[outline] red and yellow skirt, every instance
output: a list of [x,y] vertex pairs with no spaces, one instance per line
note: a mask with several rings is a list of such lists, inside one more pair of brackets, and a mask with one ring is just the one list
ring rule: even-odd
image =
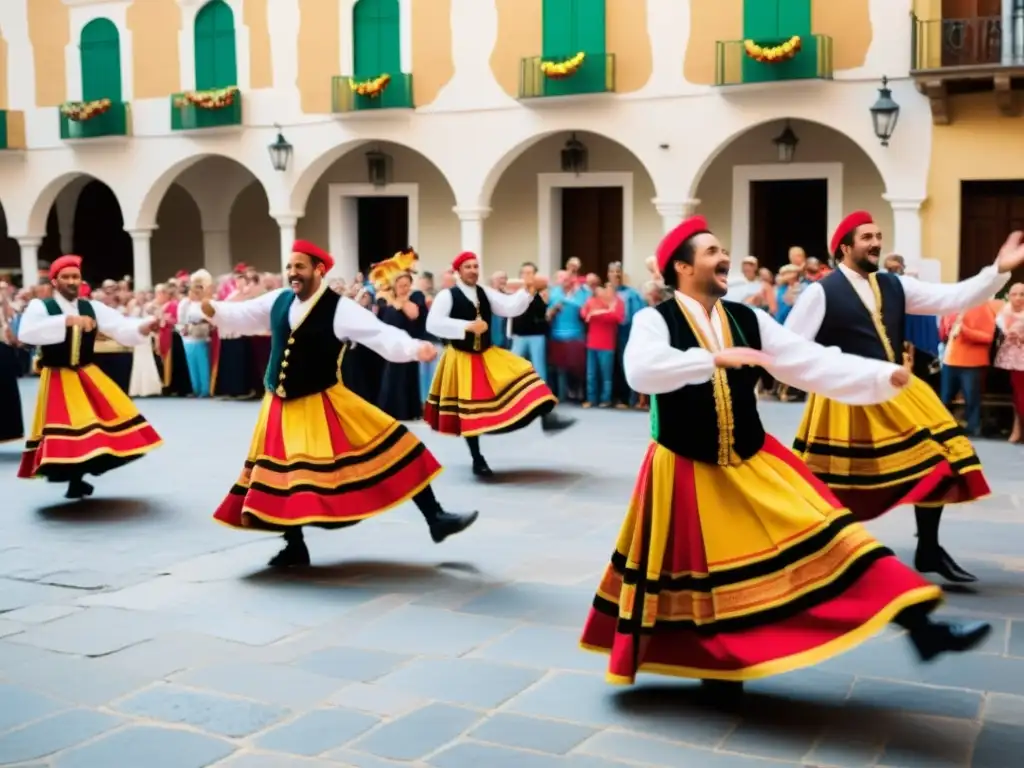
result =
[[910,384],[889,402],[868,406],[850,406],[810,393],[793,449],[810,468],[860,520],[871,520],[899,505],[939,506],[970,501],[989,495],[990,491],[979,459],[966,435],[931,387],[917,377],[912,377]]
[[405,502],[427,487],[443,468],[415,435],[391,417],[339,384],[319,394],[287,400],[268,392],[263,400],[259,418],[242,474],[216,511],[213,519],[229,526],[257,530],[274,530],[305,525],[336,528],[354,524]]
[[139,458],[163,443],[160,436],[138,411],[130,397],[95,365],[91,364],[78,369],[41,367],[39,390],[35,414],[18,473],[20,478],[45,478],[54,482],[65,482],[88,475],[97,476]]
[[491,347],[481,353],[469,353],[448,346],[440,359],[424,409],[424,420],[436,431],[446,434],[467,436],[511,432],[524,427],[538,417],[551,412],[557,403],[557,399],[529,361],[499,347]]
[[649,448],[610,564],[605,572],[580,641],[583,648],[610,654],[608,682],[630,684],[641,671],[680,677],[740,681],[769,676],[820,663],[869,639],[908,606],[941,602],[942,591],[899,562],[891,552],[877,542],[787,448],[770,436],[760,452],[740,465],[724,467],[687,460],[656,444]]

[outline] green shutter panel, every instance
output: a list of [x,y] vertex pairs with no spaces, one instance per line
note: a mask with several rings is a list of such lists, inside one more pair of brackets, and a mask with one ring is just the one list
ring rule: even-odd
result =
[[812,29],[812,15],[811,0],[776,0],[778,4],[778,38],[788,38],[794,35],[799,35],[804,38],[810,37]]
[[95,19],[83,28],[80,40],[80,56],[82,75],[82,97],[85,102],[107,98],[114,102],[122,102],[122,83],[119,33],[114,23],[107,19]]
[[575,38],[575,0],[543,0],[543,17],[542,56],[546,59],[570,56],[577,52]]
[[590,55],[604,54],[606,50],[606,0],[573,0],[574,6],[574,18],[573,22],[574,34],[570,54],[582,51]]
[[378,48],[380,60],[380,74],[387,73],[394,77],[401,73],[401,41],[399,0],[378,0],[378,14],[377,27]]
[[382,63],[379,28],[379,0],[358,0],[353,10],[354,76],[361,80],[375,77],[382,72]]
[[751,39],[757,41],[771,41],[776,39],[780,36],[779,25],[779,10],[780,0],[745,0],[744,4],[743,25],[744,23],[743,33],[744,39]]
[[195,73],[197,90],[208,90],[238,85],[234,22],[233,13],[228,5],[221,0],[211,0],[196,16],[194,32],[195,44]]

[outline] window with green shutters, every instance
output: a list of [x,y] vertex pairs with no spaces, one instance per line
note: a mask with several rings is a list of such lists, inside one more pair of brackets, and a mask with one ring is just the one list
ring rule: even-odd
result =
[[196,90],[211,90],[238,85],[236,52],[235,24],[232,9],[222,0],[211,0],[197,14],[194,25],[195,67]]
[[811,34],[812,0],[744,0],[744,38],[759,41],[770,41],[789,38],[794,35],[808,38]]
[[87,101],[108,99],[116,103],[122,101],[122,83],[119,33],[115,24],[108,19],[100,18],[89,22],[83,29],[79,40],[82,84],[82,100]]
[[399,0],[358,0],[353,9],[354,76],[358,80],[370,79],[386,73],[395,78],[401,73],[401,45]]
[[542,54],[545,58],[570,56],[581,51],[594,56],[606,53],[606,17],[605,0],[543,0],[543,25]]

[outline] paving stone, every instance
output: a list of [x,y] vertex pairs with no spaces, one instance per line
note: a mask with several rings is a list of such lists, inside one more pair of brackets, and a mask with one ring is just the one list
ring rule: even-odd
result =
[[82,609],[77,606],[40,604],[27,606],[4,614],[4,618],[25,624],[35,624],[44,623],[73,614]]
[[[765,768],[798,765],[792,762],[781,763],[744,755],[730,754],[686,746],[666,740],[661,740],[632,734],[607,731],[596,736],[580,746],[580,752],[591,752],[602,759],[621,760],[631,765],[641,765],[662,768],[742,768],[761,765]],[[578,766],[582,767],[587,764],[580,762]],[[578,763],[570,763],[575,768]]]
[[591,736],[597,733],[596,729],[569,723],[498,713],[487,719],[468,734],[474,740],[499,744],[511,747],[555,754],[565,754]]
[[806,764],[817,766],[835,766],[839,768],[865,768],[875,765],[884,748],[885,739],[884,735],[873,733],[867,728],[857,727],[857,719],[841,727],[828,728],[821,734],[813,749],[806,757]]
[[1008,650],[1008,655],[1012,657],[1024,658],[1024,621],[1015,621],[1010,623],[1009,627]]
[[26,628],[26,626],[0,617],[0,638],[3,638],[23,632]]
[[330,648],[314,652],[296,660],[295,665],[311,673],[356,682],[368,682],[383,676],[409,660],[410,656],[356,648]]
[[480,718],[479,714],[467,709],[441,704],[432,704],[388,723],[350,745],[349,750],[356,752],[362,752],[389,759],[403,761],[416,760],[422,758],[455,739],[473,725]]
[[466,602],[459,607],[459,612],[485,615],[498,618],[572,627],[582,627],[594,597],[592,588],[585,591],[580,589],[527,583],[514,583],[495,588]]
[[[351,768],[429,768],[426,763],[421,762],[395,761],[345,749],[329,752],[327,757],[344,765]],[[487,768],[482,766],[479,768]]]
[[923,674],[924,682],[936,685],[1019,695],[1024,695],[1024,659],[998,657],[990,655],[966,653],[958,655],[955,659],[941,660],[937,663],[924,666]]
[[749,682],[745,686],[748,702],[766,704],[770,707],[778,704],[780,699],[785,703],[796,702],[800,705],[811,704],[833,706],[839,706],[846,701],[854,684],[854,677],[851,675],[813,669],[800,670]]
[[231,661],[236,662],[244,660],[251,649],[242,645],[206,635],[184,632],[171,632],[94,660],[94,665],[111,671],[141,675],[153,680],[161,679],[167,676],[190,668]]
[[152,679],[138,673],[111,668],[102,664],[101,659],[83,658],[56,653],[47,653],[44,657],[31,660],[5,671],[6,676],[13,681],[75,704],[86,706],[98,706],[145,687]]
[[139,726],[118,731],[82,746],[64,752],[55,759],[53,768],[92,768],[116,766],[144,766],[148,768],[203,768],[227,757],[235,751],[235,747],[228,741],[184,730]]
[[87,656],[101,656],[153,638],[169,626],[168,618],[151,612],[131,611],[103,608],[94,608],[30,628],[25,632],[7,639],[11,642],[23,643],[58,652]]
[[1024,724],[1024,697],[1011,696],[999,694],[992,694],[987,697],[982,717],[986,723],[996,723],[1012,725]]
[[564,761],[559,757],[539,754],[502,747],[468,742],[462,742],[447,748],[428,759],[429,765],[439,768],[479,768],[484,765],[488,768],[564,768]]
[[341,686],[337,680],[314,675],[299,669],[279,665],[238,663],[218,665],[191,670],[174,676],[174,682],[191,687],[208,689],[289,707],[311,706],[325,700]]
[[367,714],[339,709],[323,709],[310,712],[293,721],[276,727],[257,739],[256,745],[263,749],[308,756],[318,755],[328,750],[340,747],[379,723],[379,718]]
[[979,727],[977,723],[961,720],[906,715],[891,724],[889,738],[878,764],[903,768],[967,768],[970,764],[970,757]]
[[1024,721],[1019,721],[1014,725],[999,723],[990,723],[983,726],[976,740],[971,761],[971,768],[1007,768],[1014,765],[1019,765],[1024,751]]
[[55,713],[66,708],[64,704],[35,692],[11,685],[0,683],[0,732],[10,729]]
[[356,683],[347,686],[330,697],[328,703],[332,705],[388,717],[396,717],[408,713],[429,703],[426,699],[373,684]]
[[0,613],[28,606],[45,603],[58,603],[70,600],[77,596],[73,591],[54,586],[39,584],[33,582],[14,579],[0,579]]
[[88,710],[79,709],[62,712],[0,736],[0,764],[16,763],[47,756],[76,745],[110,730],[120,724],[120,719],[110,715]]
[[242,737],[264,729],[287,716],[290,710],[240,698],[233,698],[182,688],[172,685],[158,685],[118,703],[115,708],[126,714],[169,723],[183,724],[226,737]]
[[722,751],[798,762],[813,749],[822,724],[815,719],[808,719],[806,708],[789,709],[783,705],[778,705],[770,711],[761,711],[755,716],[748,716],[718,745]]
[[470,656],[546,669],[576,670],[590,672],[603,672],[607,665],[607,656],[582,650],[579,646],[580,629],[568,629],[556,627],[523,626],[474,651]]
[[49,585],[84,590],[97,590],[109,586],[111,582],[111,576],[90,570],[63,570],[50,573],[46,573],[39,581]]
[[418,606],[409,606],[391,612],[352,635],[343,639],[345,645],[411,655],[461,656],[483,643],[509,631],[514,625],[508,621]]
[[404,691],[426,698],[488,709],[494,708],[538,681],[545,674],[539,670],[497,664],[476,659],[432,659],[413,662],[403,668],[380,679],[377,685],[395,690]]
[[203,615],[185,617],[177,626],[181,629],[253,646],[264,646],[281,640],[302,631],[299,626],[281,621],[238,613],[212,613]]
[[855,683],[850,699],[851,703],[863,706],[871,706],[893,710],[896,709],[921,714],[957,718],[976,719],[981,709],[983,696],[980,692],[890,682],[875,680],[861,679]]
[[335,761],[330,762],[314,758],[304,758],[278,753],[246,753],[233,755],[226,761],[217,764],[217,768],[346,768]]

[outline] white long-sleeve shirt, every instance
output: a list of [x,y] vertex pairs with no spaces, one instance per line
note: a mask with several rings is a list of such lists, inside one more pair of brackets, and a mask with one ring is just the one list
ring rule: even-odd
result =
[[487,286],[469,286],[459,281],[454,288],[442,290],[435,296],[426,320],[426,331],[436,337],[454,340],[465,339],[467,326],[474,322],[450,317],[453,304],[451,290],[459,290],[472,302],[478,305],[478,291],[482,290],[486,296],[493,314],[505,318],[514,318],[523,314],[528,308],[533,299],[533,295],[523,288],[511,294],[505,294]]
[[[891,376],[898,369],[896,365],[845,354],[835,347],[827,348],[798,336],[780,325],[766,313],[755,311],[761,338],[761,350],[773,360],[766,368],[775,379],[804,391],[815,392],[851,405],[867,405],[885,402],[900,392],[891,382]],[[688,385],[698,385],[710,381],[715,371],[714,352],[696,346],[684,351],[671,346],[668,326],[658,311],[649,307],[634,315],[630,336],[624,351],[624,371],[630,387],[637,392],[653,395],[671,392]],[[723,342],[722,320],[716,306],[709,319],[702,304],[678,291],[675,295],[707,338],[720,350]]]
[[[349,298],[343,297],[338,303],[333,321],[333,330],[337,339],[344,341],[352,341],[366,346],[388,361],[398,363],[415,362],[422,343],[396,327],[380,322],[374,314]],[[281,288],[249,300],[232,302],[222,301],[211,302],[215,310],[214,317],[208,318],[201,311],[201,305],[193,304],[189,310],[188,322],[207,320],[225,332],[242,336],[268,333],[271,328],[271,311],[276,300],[285,291],[291,292],[291,288]],[[296,295],[289,308],[288,319],[292,330],[297,326],[314,305],[320,294],[316,293],[305,301],[300,301]]]
[[[56,292],[53,297],[63,314],[59,315],[50,315],[42,300],[34,299],[27,306],[19,324],[18,338],[22,343],[33,346],[43,346],[61,344],[67,335],[66,316],[79,316],[78,301],[70,302]],[[146,342],[147,334],[141,332],[142,326],[152,322],[149,318],[142,320],[125,316],[113,309],[99,302],[90,300],[90,304],[96,319],[98,332],[126,347],[134,347]]]
[[[992,265],[983,269],[974,277],[952,284],[924,282],[912,277],[899,276],[905,297],[905,310],[907,314],[930,316],[962,311],[981,304],[1002,289],[1010,279],[1010,273],[999,273],[996,266]],[[813,283],[802,291],[786,319],[785,327],[808,340],[816,337],[824,320],[827,308],[824,290],[819,283]],[[841,263],[838,268],[847,278],[869,312],[877,311],[874,293],[868,280]]]

